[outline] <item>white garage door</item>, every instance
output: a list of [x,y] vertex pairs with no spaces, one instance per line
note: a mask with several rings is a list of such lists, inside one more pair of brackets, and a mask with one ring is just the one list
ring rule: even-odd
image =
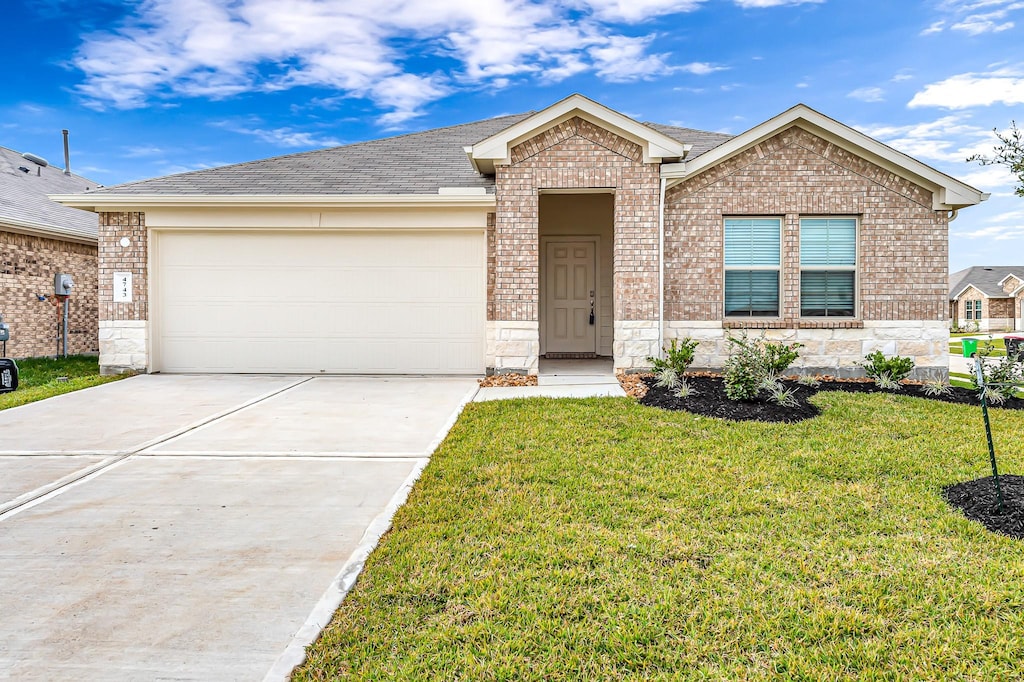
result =
[[166,372],[291,373],[385,373],[478,374],[483,372],[485,327],[485,241],[481,231],[409,231],[337,232],[157,231],[154,277],[155,308],[153,312],[155,367]]

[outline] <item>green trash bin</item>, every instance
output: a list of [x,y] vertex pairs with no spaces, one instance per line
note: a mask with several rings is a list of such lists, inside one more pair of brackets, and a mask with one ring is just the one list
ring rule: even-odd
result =
[[966,337],[961,339],[962,343],[963,357],[967,358],[974,357],[978,351],[978,339]]

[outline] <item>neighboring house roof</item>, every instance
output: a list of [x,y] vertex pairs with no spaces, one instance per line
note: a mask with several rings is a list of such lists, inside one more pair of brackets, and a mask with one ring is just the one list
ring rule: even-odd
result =
[[23,157],[20,152],[0,146],[0,229],[34,234],[91,243],[96,243],[98,230],[98,216],[89,212],[65,206],[49,199],[47,195],[83,192],[98,185],[93,181],[75,174],[65,175],[62,169],[51,166],[41,166]]
[[[196,197],[249,197],[290,195],[305,198],[349,196],[353,198],[388,195],[438,196],[442,188],[460,188],[468,193],[488,193],[493,203],[495,177],[476,172],[466,154],[465,148],[495,135],[537,114],[529,112],[316,151],[305,152],[111,186],[89,192],[88,196],[100,203],[115,196],[128,198],[185,196]],[[702,153],[730,139],[729,135],[664,125],[632,123],[636,126],[648,128],[651,134],[679,147],[691,145],[690,155]],[[73,205],[90,206],[87,197],[74,197]],[[60,195],[60,201],[71,199]]]
[[679,183],[739,154],[792,127],[800,127],[836,145],[932,192],[934,210],[953,210],[980,203],[989,198],[989,194],[980,191],[874,139],[802,104],[798,104],[786,111],[725,142],[707,153],[681,163],[663,165],[662,177],[669,178],[669,186]]
[[1024,280],[1024,266],[974,266],[951,274],[949,278],[949,294],[950,300],[956,300],[967,288],[972,286],[987,297],[994,298],[1005,298],[1013,296],[1003,290],[1002,283],[1008,276],[1013,275],[1020,279]]

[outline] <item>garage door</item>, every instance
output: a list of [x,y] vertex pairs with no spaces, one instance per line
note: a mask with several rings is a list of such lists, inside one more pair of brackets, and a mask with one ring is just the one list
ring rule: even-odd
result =
[[483,372],[485,325],[485,242],[481,231],[408,231],[338,232],[156,231],[153,321],[155,368],[169,372],[222,372],[479,374]]

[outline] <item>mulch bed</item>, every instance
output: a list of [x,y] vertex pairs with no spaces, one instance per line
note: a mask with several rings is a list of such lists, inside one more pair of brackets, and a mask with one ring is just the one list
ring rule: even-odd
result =
[[945,500],[951,505],[957,508],[969,519],[982,524],[989,530],[1018,539],[1024,539],[1024,476],[1014,475],[1000,475],[999,480],[1004,500],[1004,511],[1000,514],[994,480],[991,476],[971,481],[954,484],[943,489],[942,493]]
[[[694,374],[685,376],[692,393],[685,399],[677,398],[672,390],[658,387],[653,376],[643,377],[648,392],[639,400],[641,404],[671,410],[682,410],[701,415],[739,421],[755,420],[759,421],[793,423],[817,416],[821,412],[808,400],[819,391],[839,391],[859,393],[883,393],[923,398],[957,404],[980,406],[977,391],[953,386],[946,395],[931,396],[924,392],[924,385],[907,383],[901,390],[888,390],[879,388],[871,380],[838,380],[826,377],[816,387],[801,384],[794,380],[782,380],[787,389],[792,389],[797,403],[794,407],[784,407],[768,400],[766,395],[756,401],[732,401],[725,395],[723,378],[715,375]],[[1024,410],[1024,399],[1014,397],[997,406],[1003,409]]]

